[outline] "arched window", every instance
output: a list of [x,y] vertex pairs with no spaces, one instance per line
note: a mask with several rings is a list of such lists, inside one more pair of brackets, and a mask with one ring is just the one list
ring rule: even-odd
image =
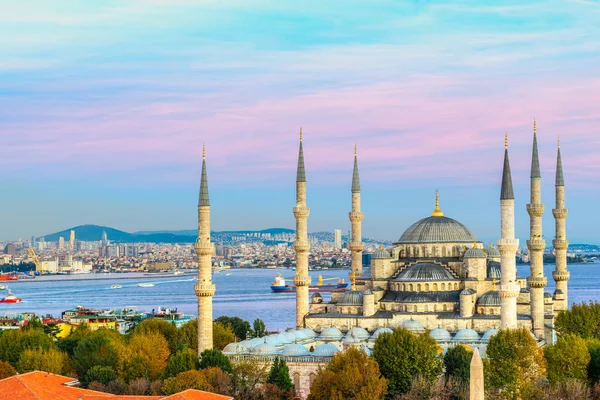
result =
[[446,246],[443,246],[442,249],[442,257],[446,257],[447,255],[447,251]]
[[424,290],[427,292],[431,291],[430,290],[429,284],[425,284],[425,286]]
[[294,372],[293,379],[294,385],[297,391],[300,387],[300,375],[297,371],[295,374]]
[[447,311],[447,306],[445,303],[443,306],[443,311]]
[[446,290],[446,287],[445,283],[441,283],[441,290],[444,291]]
[[438,308],[436,303],[435,302],[433,308],[434,306],[434,312],[437,312],[437,308]]
[[418,311],[417,306],[418,305],[414,305],[414,312],[417,312]]
[[409,284],[409,291],[413,291],[413,284]]
[[437,283],[434,283],[433,286],[433,291],[437,291],[438,290],[438,286]]
[[421,284],[417,284],[417,291],[420,292],[421,290]]
[[454,289],[457,290],[458,290],[458,283],[455,283],[454,285]]

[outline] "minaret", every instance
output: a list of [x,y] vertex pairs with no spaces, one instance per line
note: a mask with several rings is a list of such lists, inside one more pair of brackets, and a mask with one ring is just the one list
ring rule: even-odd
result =
[[201,179],[198,206],[198,237],[194,246],[198,260],[198,282],[194,287],[196,295],[198,298],[198,353],[200,355],[205,350],[213,348],[213,324],[212,301],[215,291],[215,286],[212,282],[212,267],[211,262],[214,249],[210,239],[210,207],[207,176],[206,169],[206,155],[204,145],[203,148],[203,155]]
[[356,148],[355,144],[354,153],[354,165],[351,192],[352,192],[352,210],[349,214],[349,218],[351,222],[351,236],[349,244],[349,249],[351,250],[352,264],[350,276],[351,282],[355,282],[362,274],[362,254],[364,247],[362,240],[362,222],[364,215],[361,211],[361,203],[360,184],[357,157]]
[[501,255],[501,284],[499,290],[499,294],[501,298],[501,329],[517,328],[517,316],[516,299],[521,289],[516,282],[516,254],[519,244],[518,239],[515,239],[514,214],[514,197],[508,151],[508,135],[506,132],[505,137],[505,152],[500,201],[501,205],[501,237],[497,242],[498,249]]
[[529,251],[530,265],[530,275],[527,282],[530,289],[530,294],[531,298],[530,302],[533,327],[533,333],[538,338],[543,339],[545,334],[544,323],[544,289],[548,279],[544,277],[543,264],[543,254],[547,243],[542,239],[542,216],[544,212],[544,206],[541,202],[541,177],[538,153],[536,125],[536,121],[534,119],[534,129],[531,170],[530,195],[530,204],[527,205],[527,210],[530,216],[530,238],[527,242],[527,246]]
[[[553,241],[553,246],[555,250],[556,261],[555,262],[556,268],[553,273],[553,277],[556,283],[555,299],[564,299],[564,300],[555,301],[554,311],[568,310],[568,299],[568,281],[571,275],[567,270],[567,262],[566,255],[569,242],[566,235],[566,218],[569,211],[565,208],[564,191],[564,180],[559,138],[558,145],[556,175],[556,208],[552,210],[556,224],[555,238]],[[560,294],[559,289],[563,293]]]
[[311,279],[308,273],[308,255],[310,248],[307,231],[307,221],[310,211],[306,204],[306,180],[304,162],[302,138],[302,131],[300,128],[300,140],[298,161],[296,187],[296,205],[293,210],[296,221],[296,240],[294,243],[294,248],[296,255],[296,274],[293,280],[296,287],[296,328],[304,328],[304,318],[309,309],[308,299],[309,287]]

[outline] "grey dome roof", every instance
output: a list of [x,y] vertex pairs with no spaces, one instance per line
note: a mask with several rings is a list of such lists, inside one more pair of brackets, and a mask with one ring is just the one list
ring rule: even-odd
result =
[[346,337],[350,336],[354,336],[360,340],[364,340],[369,338],[370,334],[363,328],[357,327],[353,327],[355,328],[350,329],[346,335]]
[[252,354],[257,354],[261,355],[266,354],[275,354],[277,351],[273,345],[266,343],[262,343],[252,349]]
[[325,343],[317,346],[312,354],[316,356],[332,356],[336,353],[340,351],[335,345],[329,343]]
[[341,305],[363,305],[363,296],[362,292],[355,290],[350,290],[343,294],[336,304]]
[[462,329],[457,332],[453,339],[456,341],[478,341],[479,339],[479,335],[475,330],[466,328],[467,329]]
[[501,255],[499,251],[494,246],[490,246],[486,251],[487,251],[487,257],[490,258],[501,258]]
[[552,298],[552,294],[548,292],[544,292],[544,298]]
[[414,332],[424,332],[425,330],[422,324],[418,321],[410,319],[405,321],[401,323],[400,327]]
[[398,241],[399,244],[428,243],[466,242],[473,243],[476,239],[472,232],[463,224],[451,218],[440,216],[432,216],[420,220],[409,227],[402,235]]
[[450,334],[446,329],[441,328],[437,328],[430,331],[430,336],[436,340],[437,341],[450,341],[452,338]]
[[292,341],[292,342],[297,339],[297,337],[296,332],[292,330],[293,331],[287,331],[283,333]]
[[319,336],[319,339],[324,340],[341,340],[343,336],[343,333],[338,329],[334,327],[331,327],[324,329]]
[[285,333],[280,333],[276,335],[278,338],[280,344],[288,344],[293,343],[294,339],[292,339]]
[[501,279],[501,266],[500,262],[494,261],[489,261],[487,267],[487,278],[490,279]]
[[239,342],[238,343],[234,342],[229,344],[222,350],[223,354],[240,354],[248,350]]
[[490,338],[498,332],[498,330],[493,328],[488,330],[483,334],[483,335],[481,339],[482,341],[487,342],[488,342]]
[[344,344],[357,344],[361,342],[361,339],[356,336],[353,334],[348,334],[350,335],[346,335],[342,342]]
[[370,339],[375,340],[382,334],[385,333],[393,333],[393,330],[389,328],[383,327],[379,328],[378,328],[373,334]]
[[309,338],[313,338],[317,336],[317,335],[312,329],[308,328],[303,328],[298,331],[300,331],[304,332],[305,335]]
[[477,292],[473,289],[468,288],[470,289],[465,289],[460,292],[460,295],[472,295],[476,293]]
[[464,254],[464,258],[466,259],[473,258],[486,258],[486,255],[483,250],[480,249],[475,247],[472,247],[467,250]]
[[448,270],[446,270],[442,265],[431,263],[416,263],[402,271],[394,280],[402,282],[407,281],[436,281],[457,280]]
[[284,356],[303,356],[309,354],[308,349],[302,345],[300,344],[291,344],[284,347],[281,354]]
[[381,245],[380,248],[372,254],[372,259],[386,259],[391,257],[389,252],[385,250]]
[[501,304],[500,296],[498,291],[493,290],[485,293],[478,299],[476,304],[480,306],[500,306]]
[[432,302],[435,300],[434,299],[425,293],[421,292],[415,292],[417,293],[412,293],[406,297],[403,301],[403,302],[414,303],[427,303]]

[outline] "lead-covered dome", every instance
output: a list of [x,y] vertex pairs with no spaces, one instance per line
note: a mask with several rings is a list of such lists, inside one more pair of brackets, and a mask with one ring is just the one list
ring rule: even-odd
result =
[[440,281],[455,280],[456,278],[447,270],[442,266],[438,264],[422,262],[424,263],[417,263],[403,270],[394,280],[398,282],[415,281]]
[[473,243],[476,239],[472,232],[463,224],[451,218],[440,216],[432,216],[420,220],[412,225],[403,233],[398,241],[398,244],[435,243],[457,243],[455,242]]
[[471,247],[465,252],[464,257],[465,259],[474,258],[483,258],[485,259],[487,257],[483,250],[475,247]]

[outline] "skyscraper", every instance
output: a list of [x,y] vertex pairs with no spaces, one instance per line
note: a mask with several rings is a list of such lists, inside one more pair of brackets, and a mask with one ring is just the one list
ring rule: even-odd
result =
[[102,244],[103,246],[107,246],[108,244],[108,240],[106,231],[104,230],[102,234]]
[[70,235],[69,246],[71,250],[73,250],[75,246],[75,231],[73,230],[71,230]]
[[342,239],[341,230],[339,229],[335,229],[334,232],[334,247],[336,250],[340,250],[342,246]]
[[59,239],[58,245],[58,249],[64,249],[64,237],[61,236]]

